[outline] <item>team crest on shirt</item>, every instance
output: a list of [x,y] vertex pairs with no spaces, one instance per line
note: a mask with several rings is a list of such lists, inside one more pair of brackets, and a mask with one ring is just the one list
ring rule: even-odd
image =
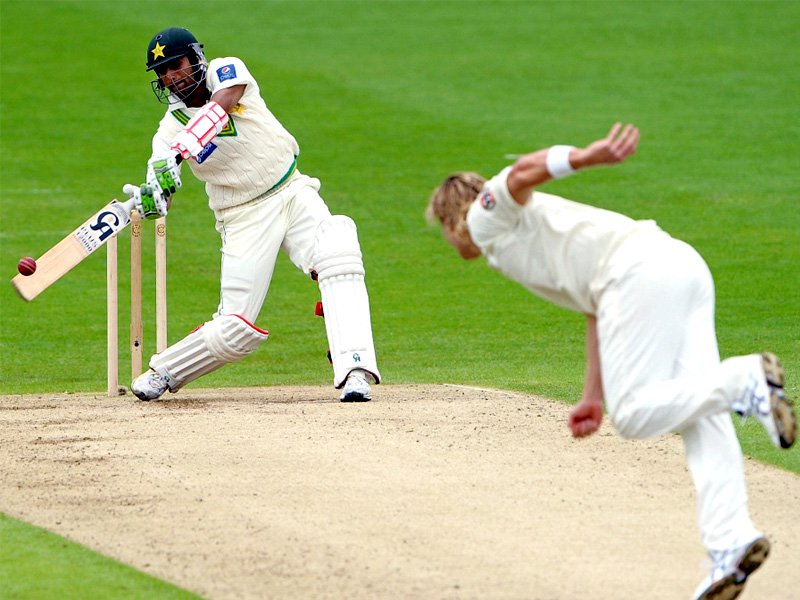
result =
[[236,78],[236,72],[234,64],[230,64],[219,68],[216,72],[220,82]]
[[480,205],[485,209],[490,210],[494,208],[496,204],[496,200],[490,190],[484,189],[479,196]]

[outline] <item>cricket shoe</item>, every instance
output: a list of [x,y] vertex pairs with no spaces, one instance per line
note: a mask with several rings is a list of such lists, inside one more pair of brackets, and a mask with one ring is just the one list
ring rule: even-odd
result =
[[131,385],[131,391],[141,400],[145,401],[157,399],[167,391],[168,385],[165,379],[153,369],[150,369],[143,373],[134,380]]
[[371,400],[371,391],[370,382],[371,376],[365,371],[361,369],[354,369],[348,374],[340,399],[341,402],[365,402]]
[[733,410],[744,417],[753,416],[760,421],[768,433],[773,444],[778,447],[787,448],[792,446],[796,438],[797,423],[794,409],[790,401],[785,397],[784,388],[784,371],[779,359],[773,353],[764,353],[760,356],[761,364],[761,373],[753,375],[750,383],[742,399],[734,403]]
[[732,600],[738,597],[743,591],[747,578],[765,562],[770,550],[770,542],[764,537],[758,537],[747,544],[731,551],[713,551],[709,552],[712,562],[712,568],[708,577],[700,584],[695,592],[694,600]]

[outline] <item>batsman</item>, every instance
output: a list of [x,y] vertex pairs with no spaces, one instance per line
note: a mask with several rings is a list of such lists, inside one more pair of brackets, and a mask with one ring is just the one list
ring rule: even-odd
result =
[[154,400],[226,364],[242,359],[268,339],[268,331],[255,324],[266,298],[279,250],[283,249],[295,265],[319,283],[333,370],[333,385],[341,390],[340,401],[370,401],[371,385],[381,382],[373,341],[368,293],[356,225],[348,216],[332,215],[319,193],[320,181],[298,171],[299,144],[268,109],[257,83],[242,60],[233,56],[206,61],[202,46],[188,29],[171,27],[158,32],[148,44],[146,68],[156,76],[151,85],[156,98],[168,107],[152,140],[152,154],[147,166],[146,185],[141,188],[143,212],[165,216],[180,185],[183,163],[203,182],[222,242],[220,301],[214,316],[183,339],[150,358],[149,369],[132,381],[131,390],[141,400]]

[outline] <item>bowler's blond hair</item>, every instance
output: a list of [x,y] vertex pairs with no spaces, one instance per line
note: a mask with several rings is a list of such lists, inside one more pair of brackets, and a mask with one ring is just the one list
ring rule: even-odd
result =
[[431,197],[425,213],[426,218],[429,223],[434,224],[438,221],[445,227],[459,234],[466,233],[466,216],[470,206],[481,191],[486,181],[481,175],[473,172],[460,172],[451,175],[440,185],[435,189]]

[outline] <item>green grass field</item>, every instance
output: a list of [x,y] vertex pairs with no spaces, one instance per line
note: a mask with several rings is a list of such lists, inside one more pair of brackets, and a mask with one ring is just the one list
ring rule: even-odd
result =
[[[547,191],[642,218],[655,218],[664,229],[694,245],[706,259],[716,279],[718,334],[722,356],[772,349],[784,359],[790,396],[800,396],[800,233],[797,96],[800,79],[800,2],[239,2],[4,1],[0,2],[2,164],[0,237],[3,273],[10,281],[20,257],[40,255],[130,183],[142,181],[152,135],[163,110],[152,95],[144,68],[146,45],[154,32],[169,25],[187,26],[204,42],[207,56],[239,55],[258,79],[270,108],[301,143],[300,170],[323,181],[322,194],[333,211],[350,215],[358,222],[372,307],[375,340],[385,382],[454,382],[514,389],[573,403],[581,393],[584,318],[547,305],[478,262],[463,263],[422,218],[430,190],[452,170],[475,170],[490,176],[508,163],[504,156],[558,143],[584,144],[604,134],[614,120],[635,122],[643,132],[639,153],[622,167],[588,172],[550,185]],[[10,285],[0,286],[0,392],[7,394],[105,390],[105,260],[101,250],[29,305],[18,299]],[[271,330],[270,342],[253,355],[193,384],[202,387],[328,383],[324,325],[312,314],[319,291],[282,256],[258,324]],[[185,185],[174,202],[169,221],[169,338],[173,342],[211,316],[218,300],[219,242],[201,185],[185,170]],[[800,453],[774,451],[756,422],[739,428],[745,453],[800,474]],[[52,551],[53,544],[5,519],[2,536],[19,535],[43,550],[30,553],[30,563]],[[126,313],[127,234],[120,242],[122,322]],[[0,544],[0,574],[12,572],[10,544]],[[152,247],[146,244],[145,282],[152,283]],[[127,594],[95,577],[108,598]],[[45,597],[22,584],[15,598]],[[152,284],[145,319],[153,324]],[[24,583],[36,569],[19,571]],[[140,598],[161,594],[141,589]]]

